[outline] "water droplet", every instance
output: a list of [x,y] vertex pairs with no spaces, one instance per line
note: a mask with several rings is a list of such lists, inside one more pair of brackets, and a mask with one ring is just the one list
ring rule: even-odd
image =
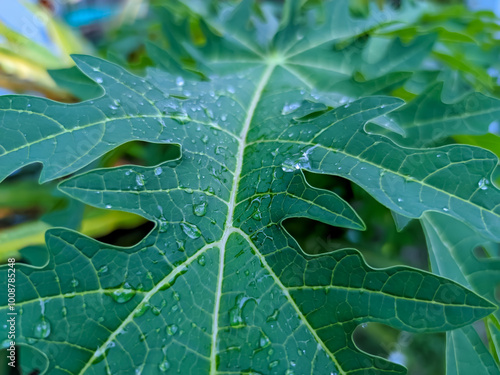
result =
[[270,362],[268,367],[270,368],[268,369],[271,369],[275,367],[279,364],[279,360],[275,360],[275,361]]
[[108,204],[104,207],[107,209],[111,209],[112,207],[113,206]]
[[34,329],[34,333],[33,333],[35,338],[42,339],[46,338],[50,335],[51,331],[51,327],[50,322],[43,317],[36,323]]
[[176,85],[179,86],[183,86],[185,83],[184,79],[182,78],[184,77],[178,76],[176,79]]
[[450,211],[449,210],[448,208],[444,207],[442,210],[446,212]]
[[270,345],[271,344],[269,338],[263,333],[261,333],[261,335],[259,339],[259,346],[260,348],[264,348]]
[[136,177],[136,184],[139,186],[144,186],[144,175],[140,174],[137,174]]
[[106,356],[108,351],[112,348],[116,346],[116,344],[112,341],[105,343],[105,346],[101,347],[99,347],[96,351],[94,355],[94,359],[95,358],[92,363],[96,364],[102,361]]
[[257,221],[263,220],[262,219],[262,215],[260,211],[258,210],[256,211],[255,211],[253,215],[252,214],[252,218]]
[[103,79],[101,77],[97,77],[96,76],[95,81],[99,84],[103,83]]
[[156,176],[157,176],[161,175],[163,171],[161,167],[156,167],[158,168],[155,168],[154,172]]
[[402,198],[398,198],[397,201],[399,202],[403,202],[403,199]]
[[275,309],[271,315],[267,318],[266,322],[275,321],[277,320],[279,314],[279,310],[277,309]]
[[232,94],[236,93],[235,92],[235,90],[233,86],[230,85],[227,87],[227,91]]
[[207,143],[209,139],[210,138],[206,135],[204,135],[201,139],[204,144],[208,144]]
[[180,296],[178,292],[173,292],[173,298],[177,301],[179,301],[180,300]]
[[140,304],[138,308],[134,314],[134,317],[139,317],[143,315],[150,307],[150,304],[146,302],[147,303],[144,303]]
[[108,271],[108,267],[105,265],[103,266],[98,270],[98,274],[100,275],[107,272]]
[[221,117],[221,121],[225,122],[227,119],[227,114],[222,114]]
[[162,216],[158,222],[159,227],[159,231],[160,233],[164,233],[167,232],[168,228],[168,221],[164,218]]
[[185,110],[181,110],[183,111],[175,111],[171,113],[172,117],[173,120],[182,125],[183,125],[191,121],[191,118],[190,118]]
[[164,361],[160,363],[159,367],[160,371],[165,372],[170,368],[170,365],[168,361],[166,360],[164,360]]
[[79,281],[76,279],[72,279],[71,282],[71,286],[73,287],[77,287],[79,285]]
[[178,326],[174,324],[170,325],[169,324],[166,328],[166,331],[169,336],[172,336],[176,334],[178,330]]
[[282,115],[287,115],[293,112],[298,109],[301,105],[300,103],[296,102],[295,103],[285,104],[281,112]]
[[205,266],[206,262],[205,257],[203,254],[202,256],[198,258],[197,262],[202,266]]
[[479,188],[482,190],[487,190],[490,182],[488,179],[484,178],[482,178],[478,183]]
[[201,233],[197,226],[194,225],[186,222],[181,222],[180,225],[183,231],[188,237],[192,239],[196,239],[200,237],[201,235]]
[[176,243],[177,243],[177,247],[178,251],[184,252],[185,250],[185,242],[183,241],[177,240]]
[[125,282],[124,288],[121,288],[116,290],[111,293],[107,293],[107,295],[111,297],[115,302],[119,303],[123,303],[127,302],[132,299],[135,295],[136,291],[130,288],[130,286],[126,283]]
[[241,327],[245,325],[241,316],[241,311],[239,308],[235,307],[233,307],[229,312],[229,317],[230,325],[233,327]]
[[193,212],[196,216],[201,217],[205,215],[207,210],[207,203],[205,202],[200,202],[202,203],[194,204],[193,207]]

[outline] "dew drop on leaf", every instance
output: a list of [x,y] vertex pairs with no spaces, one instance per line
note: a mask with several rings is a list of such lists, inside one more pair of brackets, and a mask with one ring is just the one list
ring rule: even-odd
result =
[[263,333],[261,333],[261,335],[259,339],[259,346],[260,348],[264,348],[270,345],[270,341],[268,337]]
[[176,85],[179,86],[183,86],[185,83],[184,79],[182,78],[184,77],[178,76],[176,79]]
[[136,184],[139,186],[144,186],[144,176],[142,174],[138,174],[136,177]]
[[149,309],[150,305],[150,304],[146,302],[139,305],[139,307],[134,314],[134,317],[139,317],[143,315]]
[[205,256],[203,255],[199,257],[197,261],[199,265],[204,266],[205,266],[206,263]]
[[35,324],[33,333],[35,338],[42,339],[46,338],[50,335],[51,331],[51,327],[50,322],[43,317]]
[[266,321],[266,322],[275,321],[277,320],[279,314],[279,310],[277,309],[275,309],[273,313],[269,316],[268,317]]
[[271,369],[275,367],[279,364],[279,360],[275,360],[275,361],[270,362],[268,367],[270,368],[268,369]]
[[482,178],[478,183],[479,188],[482,190],[487,190],[488,188],[489,183],[490,183],[488,179],[484,178]]
[[166,360],[164,360],[164,361],[160,363],[159,367],[160,371],[165,372],[170,368],[170,363]]
[[260,211],[258,209],[252,216],[253,219],[258,221],[262,220],[262,215]]
[[174,324],[170,325],[169,324],[166,328],[166,331],[169,336],[172,336],[176,334],[178,330],[178,326]]
[[298,109],[301,105],[300,103],[296,102],[295,103],[285,104],[281,112],[282,115],[287,115],[293,112]]
[[186,222],[181,222],[180,224],[183,231],[188,237],[192,239],[196,239],[200,237],[201,235],[201,233],[197,226]]
[[161,217],[158,223],[159,227],[159,231],[160,233],[164,233],[167,232],[168,228],[168,222],[165,218]]
[[154,172],[156,176],[157,176],[161,175],[163,171],[161,167],[156,167],[158,168],[155,168]]
[[207,210],[207,203],[205,202],[200,202],[202,203],[194,204],[193,207],[193,212],[196,216],[201,217],[205,215]]
[[178,251],[184,252],[185,250],[185,242],[183,241],[177,240],[176,242]]
[[116,290],[111,293],[106,294],[111,297],[115,302],[119,303],[123,303],[127,302],[132,299],[135,295],[136,294],[135,290],[131,289],[129,285],[125,282],[124,288],[121,288]]

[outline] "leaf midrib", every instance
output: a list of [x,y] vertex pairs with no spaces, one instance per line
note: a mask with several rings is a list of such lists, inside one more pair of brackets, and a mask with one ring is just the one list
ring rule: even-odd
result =
[[233,225],[233,217],[237,203],[236,201],[239,188],[240,177],[243,166],[244,152],[246,148],[246,140],[254,115],[255,111],[260,100],[263,92],[274,70],[275,65],[268,65],[260,79],[253,96],[248,109],[244,124],[240,133],[240,141],[238,145],[238,151],[236,157],[236,165],[228,208],[228,213],[221,242],[219,258],[219,267],[214,309],[212,331],[211,362],[210,374],[216,374],[217,370],[217,363],[216,359],[217,351],[218,322],[218,318],[220,307],[220,301],[222,294],[222,288],[224,268],[224,258],[227,241],[234,228]]

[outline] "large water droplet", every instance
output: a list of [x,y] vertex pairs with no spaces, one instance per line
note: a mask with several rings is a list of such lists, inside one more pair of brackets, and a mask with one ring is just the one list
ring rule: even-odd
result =
[[198,258],[197,262],[202,266],[205,266],[206,262],[205,257],[206,256],[202,255]]
[[201,233],[197,226],[194,225],[186,222],[181,222],[180,224],[183,231],[188,237],[192,239],[196,239],[200,237],[201,235]]
[[168,228],[168,222],[164,217],[160,217],[158,223],[159,227],[159,231],[160,233],[164,233],[167,232]]
[[106,343],[106,345],[97,349],[94,355],[94,359],[95,358],[92,363],[96,364],[102,361],[106,356],[108,351],[116,345],[113,341],[109,341],[111,342]]
[[50,335],[51,331],[51,327],[50,322],[43,317],[35,324],[33,333],[35,338],[42,339],[46,338]]
[[183,241],[177,240],[176,242],[178,251],[184,252],[185,250],[185,242]]
[[126,283],[125,282],[124,288],[121,288],[116,290],[111,293],[107,293],[107,295],[111,297],[115,302],[119,303],[123,303],[127,302],[132,299],[135,295],[136,291],[130,288],[130,286]]
[[170,369],[170,365],[168,361],[166,360],[165,360],[159,364],[159,367],[160,371],[165,372],[169,369]]
[[207,210],[207,202],[201,202],[197,204],[194,204],[193,207],[193,213],[197,216],[201,217],[205,215]]
[[136,177],[136,184],[139,186],[144,186],[144,175],[140,174],[137,174]]
[[487,190],[490,182],[488,179],[484,178],[482,178],[478,183],[479,188],[482,190]]
[[178,330],[178,326],[174,324],[173,324],[166,326],[166,331],[169,336],[172,336],[176,334]]
[[264,348],[270,345],[271,344],[269,338],[263,333],[261,333],[261,335],[259,339],[259,346],[260,348]]
[[139,317],[141,316],[149,309],[150,305],[151,304],[147,303],[148,302],[140,304],[138,308],[134,314],[134,317]]
[[154,172],[156,176],[157,176],[161,175],[163,171],[161,167],[156,167],[158,168],[155,168]]
[[178,76],[176,79],[176,85],[179,86],[183,86],[185,83],[184,79],[182,78],[184,77]]
[[262,215],[260,211],[258,210],[253,213],[252,218],[257,221],[263,220],[262,219]]

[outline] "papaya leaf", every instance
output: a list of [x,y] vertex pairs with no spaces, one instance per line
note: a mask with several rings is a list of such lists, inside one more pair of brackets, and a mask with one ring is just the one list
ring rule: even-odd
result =
[[[410,149],[398,145],[384,135],[366,133],[364,125],[399,108],[404,101],[390,96],[370,96],[391,83],[390,74],[372,82],[356,83],[350,75],[339,75],[339,97],[351,92],[361,98],[332,108],[312,89],[338,73],[292,63],[315,54],[325,63],[333,52],[325,45],[336,39],[355,37],[378,24],[377,18],[356,20],[348,14],[347,2],[326,2],[318,10],[339,22],[308,23],[299,1],[286,2],[278,27],[270,38],[255,38],[254,31],[269,31],[269,25],[255,21],[250,1],[244,1],[222,12],[221,35],[209,34],[199,56],[191,46],[181,45],[200,61],[201,80],[191,74],[170,74],[163,68],[176,65],[174,60],[139,77],[116,65],[94,57],[74,56],[79,70],[102,88],[103,96],[74,105],[23,96],[0,97],[0,181],[19,168],[37,162],[43,164],[40,182],[76,174],[60,183],[59,188],[69,196],[92,206],[138,214],[156,225],[138,244],[125,248],[108,245],[66,228],[53,228],[45,234],[50,259],[42,269],[20,264],[16,273],[19,343],[36,350],[49,374],[147,373],[217,374],[405,374],[404,367],[359,351],[351,337],[356,326],[370,320],[413,332],[443,331],[463,327],[496,311],[495,305],[452,280],[407,267],[372,269],[356,249],[345,249],[317,256],[307,255],[281,224],[286,218],[301,217],[356,230],[366,227],[353,208],[337,194],[310,186],[302,171],[341,176],[355,182],[398,215],[414,219],[431,210],[466,221],[479,234],[498,242],[500,234],[500,192],[493,184],[482,190],[477,181],[487,182],[499,160],[491,153],[478,147],[454,145],[431,149]],[[126,166],[76,173],[103,154],[131,140],[180,145],[181,157],[150,167]],[[188,1],[210,12],[211,4]],[[251,22],[257,27],[252,31],[241,27]],[[25,371],[33,366],[28,359],[23,365]]]
[[[473,251],[480,246],[493,245],[478,235],[464,223],[437,213],[426,213],[421,221],[428,241],[431,265],[434,272],[459,282],[463,285],[470,287],[481,295],[498,304],[495,295],[495,290],[500,284],[500,258],[478,258]],[[467,373],[473,370],[479,374],[500,374],[500,370],[492,355],[483,343],[475,330],[471,327],[466,327],[447,333],[447,375]],[[498,338],[499,333],[498,324],[500,316],[497,312],[486,320],[494,340]],[[495,340],[491,346],[493,353],[498,357]]]

